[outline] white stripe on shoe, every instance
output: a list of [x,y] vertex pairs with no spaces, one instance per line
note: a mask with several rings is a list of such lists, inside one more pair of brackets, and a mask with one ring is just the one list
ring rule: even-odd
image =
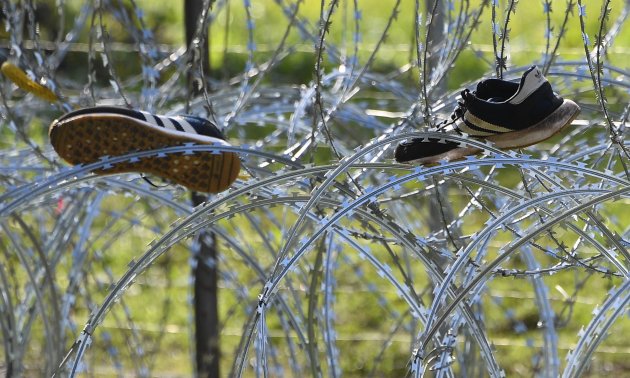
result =
[[[178,116],[169,117],[165,116],[157,115],[144,111],[138,111],[143,115],[145,119],[149,124],[167,129],[172,130],[189,133],[200,135],[197,131],[185,118]],[[181,128],[181,129],[177,127],[176,122]]]
[[457,129],[461,130],[460,131],[473,137],[484,137],[497,134],[495,132],[483,131],[478,130],[470,128],[465,122],[462,122],[457,125]]
[[173,130],[177,130],[177,128],[173,122],[167,117],[161,116],[156,116],[161,120],[164,125],[165,128]]
[[497,125],[490,123],[479,118],[473,114],[469,111],[466,111],[464,115],[464,119],[477,127],[487,131],[493,134],[510,132],[514,131],[514,130]]
[[189,122],[182,117],[177,116],[172,118],[177,121],[184,130],[186,132],[197,134],[197,132],[192,126]]
[[144,111],[140,111],[140,112],[144,117],[146,121],[152,125],[156,126],[161,127],[157,121],[157,120],[153,114]]

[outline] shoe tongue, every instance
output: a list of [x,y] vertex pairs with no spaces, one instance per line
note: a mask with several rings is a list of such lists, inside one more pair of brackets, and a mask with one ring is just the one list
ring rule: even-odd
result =
[[520,86],[521,88],[526,87],[537,87],[546,80],[541,71],[538,67],[532,66],[524,73],[521,79]]
[[523,101],[531,94],[543,84],[546,82],[546,79],[539,68],[535,66],[532,66],[524,73],[521,79],[517,93],[509,102],[515,104],[521,103]]

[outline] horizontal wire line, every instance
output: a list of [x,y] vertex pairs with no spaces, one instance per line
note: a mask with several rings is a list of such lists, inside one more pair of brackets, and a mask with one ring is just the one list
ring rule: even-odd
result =
[[[24,40],[21,48],[28,49],[36,49],[38,44],[41,49],[53,51],[58,49],[60,45],[68,45],[68,51],[87,53],[90,51],[89,43],[75,42],[70,43],[41,40],[36,43],[31,40]],[[227,47],[217,44],[211,44],[208,49],[212,52],[247,53],[250,51],[246,44],[231,44]],[[134,43],[116,42],[107,42],[110,51],[117,52],[138,53],[138,44]],[[410,44],[400,43],[396,44],[385,44],[380,46],[380,50],[391,52],[407,52],[414,46]],[[537,52],[544,50],[545,46],[527,45],[510,46],[510,52],[514,53]],[[163,44],[153,44],[159,52],[166,53],[174,53],[186,48],[182,45],[172,44]],[[261,53],[270,53],[277,50],[277,44],[256,43],[256,52]],[[620,46],[612,46],[607,49],[607,54],[630,55],[630,47]],[[311,44],[304,43],[292,44],[290,48],[296,52],[316,52]],[[573,55],[578,54],[583,54],[583,47],[578,47],[572,48],[567,47],[558,49],[558,54],[562,55],[565,54]],[[488,44],[479,44],[473,43],[469,46],[474,50],[491,53],[493,49],[492,45]],[[372,51],[377,44],[360,43],[358,51]],[[100,43],[92,45],[92,51],[103,52],[102,45]],[[8,41],[0,42],[0,47],[9,49],[11,45]]]

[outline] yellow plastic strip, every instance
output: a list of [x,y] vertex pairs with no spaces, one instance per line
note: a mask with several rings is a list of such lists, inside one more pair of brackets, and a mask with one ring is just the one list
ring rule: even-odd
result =
[[32,94],[49,102],[54,102],[58,101],[58,97],[48,88],[31,80],[23,70],[7,61],[5,61],[0,68],[3,74],[10,80],[20,88]]

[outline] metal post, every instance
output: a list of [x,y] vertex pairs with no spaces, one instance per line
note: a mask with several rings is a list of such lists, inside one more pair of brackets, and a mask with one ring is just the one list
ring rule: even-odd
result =
[[[197,244],[198,249],[194,251],[196,263],[192,273],[195,277],[194,292],[195,332],[196,346],[196,365],[198,377],[219,378],[220,353],[218,307],[218,280],[216,239],[213,233],[206,231],[201,231],[197,237]],[[207,198],[197,193],[192,193],[192,201],[195,205],[203,202]]]
[[[428,48],[430,54],[426,63],[429,74],[428,77],[431,77],[431,74],[436,67],[439,61],[439,57],[437,53],[441,46],[446,41],[446,37],[444,31],[444,24],[446,20],[445,12],[446,8],[444,2],[439,0],[430,1],[427,0],[425,4],[428,17],[430,17],[433,10],[434,2],[435,1],[437,2],[437,11],[432,17],[431,23],[428,25],[430,38],[427,42],[426,48]],[[437,93],[443,93],[446,89],[446,81],[442,80],[433,91]]]
[[[440,0],[425,1],[425,9],[429,17],[433,18],[428,26],[430,30],[426,48],[430,49],[430,55],[425,63],[430,77],[432,73],[439,61],[439,55],[436,53],[446,38],[444,34],[445,10],[444,3]],[[454,217],[452,208],[447,201],[440,201],[437,183],[436,184],[436,194],[431,197],[429,204],[431,217],[428,220],[428,225],[432,232],[439,232],[447,227],[447,225]],[[435,92],[442,93],[446,90],[446,81],[442,80],[434,90]],[[436,13],[431,16],[434,6],[436,6]],[[458,229],[452,231],[459,236]],[[446,231],[446,236],[451,235]],[[448,263],[445,259],[443,262]],[[434,216],[436,214],[441,216]],[[457,250],[455,246],[452,247]]]
[[[194,277],[194,303],[196,354],[196,372],[198,377],[219,378],[220,353],[218,310],[218,275],[216,238],[214,234],[206,230],[202,230],[197,236],[194,253],[195,263],[192,273]],[[185,0],[184,6],[185,28],[187,46],[191,46],[199,20],[199,16],[203,14],[204,0]],[[200,46],[201,62],[204,74],[209,74],[208,35],[208,29],[203,29],[201,38],[203,42]],[[196,206],[204,202],[208,197],[194,192],[191,195],[192,204]],[[199,89],[192,83],[192,75],[188,74],[188,87],[194,96]]]

